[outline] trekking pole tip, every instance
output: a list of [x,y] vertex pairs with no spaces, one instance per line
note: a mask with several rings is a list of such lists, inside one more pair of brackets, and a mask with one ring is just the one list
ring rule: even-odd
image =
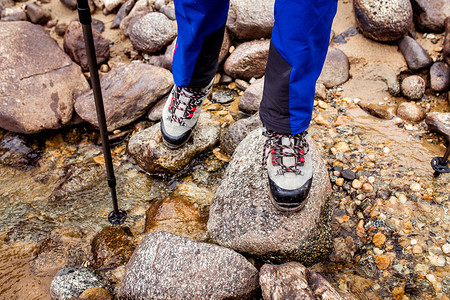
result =
[[113,225],[119,225],[124,223],[127,217],[127,213],[126,212],[122,210],[118,210],[117,212],[114,210],[110,212],[108,216],[108,221]]

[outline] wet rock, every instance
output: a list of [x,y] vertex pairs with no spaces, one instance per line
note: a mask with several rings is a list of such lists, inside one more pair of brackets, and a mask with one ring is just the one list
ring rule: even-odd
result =
[[196,242],[190,239],[163,232],[152,232],[145,236],[134,253],[127,266],[125,275],[118,288],[118,298],[123,299],[141,299],[145,298],[176,299],[196,298],[201,299],[207,298],[216,299],[246,299],[251,297],[258,287],[258,271],[243,256],[231,250],[216,245]]
[[35,166],[39,159],[42,155],[42,152],[35,146],[30,145],[25,137],[10,133],[6,133],[0,140],[0,164],[18,168],[22,169],[26,169]]
[[321,73],[318,80],[319,83],[322,83],[328,88],[334,87],[343,83],[347,81],[349,77],[349,69],[350,67],[348,58],[345,53],[338,49],[333,47],[329,47],[325,62]]
[[259,110],[260,104],[262,100],[264,85],[264,78],[260,78],[254,82],[247,88],[242,96],[239,101],[238,106],[241,111],[251,114]]
[[99,287],[92,287],[87,289],[81,294],[79,298],[83,299],[92,300],[113,300],[113,297],[111,293],[107,290],[103,288]]
[[265,71],[269,50],[270,40],[264,40],[262,41],[258,40],[256,41],[246,42],[239,45],[227,59],[224,65],[224,71],[232,77],[246,80],[250,80],[252,77],[259,78],[263,76]]
[[450,87],[450,67],[444,62],[436,62],[431,66],[430,71],[430,77],[431,87],[434,91],[438,92],[442,92],[448,90]]
[[417,41],[412,38],[408,36],[404,36],[399,42],[398,46],[403,55],[408,66],[410,70],[415,71],[427,68],[431,65],[433,61],[429,55],[421,45]]
[[146,214],[145,233],[156,231],[163,231],[172,233],[178,235],[191,238],[195,240],[205,240],[207,216],[203,215],[199,209],[194,206],[191,202],[179,197],[172,197],[153,202],[148,209]]
[[448,17],[445,22],[445,34],[443,47],[443,51],[444,61],[448,64],[446,65],[450,65],[450,17]]
[[45,24],[51,19],[51,15],[49,11],[43,8],[41,5],[36,2],[30,2],[26,4],[26,12],[29,19],[33,24],[41,24],[41,25]]
[[[113,69],[101,78],[101,82],[107,125],[110,132],[134,121],[146,113],[151,106],[170,91],[173,85],[172,74],[165,69],[142,63],[127,63],[119,66]],[[98,127],[98,123],[92,89],[76,99],[75,109],[81,118]]]
[[424,79],[421,77],[417,75],[407,76],[401,83],[401,88],[403,95],[409,99],[414,100],[418,100],[422,98],[425,92],[426,85]]
[[398,39],[408,32],[409,29],[412,22],[413,13],[410,1],[406,0],[393,0],[389,1],[367,0],[353,0],[354,10],[358,26],[360,30],[364,35],[377,41],[393,41]]
[[328,173],[314,144],[310,141],[314,170],[312,188],[306,201],[306,205],[301,211],[293,213],[280,212],[272,205],[269,196],[267,178],[263,177],[261,167],[261,155],[265,139],[260,128],[250,133],[239,145],[234,153],[221,184],[218,188],[211,205],[208,223],[208,232],[212,240],[219,245],[265,259],[280,262],[288,260],[296,260],[307,265],[311,265],[325,258],[331,251],[333,246],[330,223],[332,207],[328,196],[331,191],[331,185],[328,178]]
[[418,30],[426,32],[443,32],[445,19],[450,16],[450,4],[445,0],[412,0],[411,3],[413,7],[415,24]]
[[231,0],[227,23],[228,28],[239,40],[247,40],[263,38],[267,38],[271,36],[272,29],[274,22],[274,0]]
[[133,157],[139,166],[148,172],[153,173],[159,173],[176,172],[182,170],[194,157],[198,153],[200,153],[216,144],[219,139],[219,131],[220,123],[212,118],[211,113],[201,113],[198,123],[194,130],[192,139],[182,147],[176,150],[171,150],[164,145],[160,131],[160,123],[156,124],[151,127],[137,133],[131,137],[128,146],[129,154]]
[[362,109],[366,111],[370,114],[374,116],[382,119],[386,119],[388,120],[393,118],[394,116],[391,110],[390,106],[377,103],[372,103],[365,101],[360,101],[358,104]]
[[[77,21],[72,21],[68,26],[65,33],[64,38],[64,49],[67,54],[71,57],[73,61],[80,65],[85,72],[89,70],[87,57],[85,48],[85,44],[83,36],[82,27],[81,23]],[[100,65],[105,62],[109,59],[110,51],[110,47],[109,45],[110,41],[102,37],[99,31],[93,30],[93,35],[96,52],[97,64]]]
[[254,115],[248,118],[242,119],[230,125],[221,135],[220,140],[221,148],[225,150],[228,154],[232,154],[241,141],[252,131],[257,128],[262,126],[262,123],[259,117],[259,113],[255,113]]
[[121,6],[114,19],[113,22],[110,27],[111,29],[115,29],[119,28],[121,21],[127,16],[134,6],[135,4],[135,0],[128,0]]
[[102,229],[93,239],[91,243],[94,264],[93,267],[102,270],[113,269],[127,262],[131,256],[135,248],[129,228],[125,227],[113,227],[109,226]]
[[211,97],[211,101],[214,103],[219,103],[224,104],[228,103],[233,102],[238,95],[236,91],[225,89],[222,89],[212,92]]
[[58,36],[63,36],[65,33],[67,29],[68,25],[65,23],[58,23],[55,27],[55,31]]
[[104,285],[94,273],[90,270],[86,268],[76,268],[66,267],[68,268],[61,269],[56,275],[52,281],[50,288],[50,295],[52,299],[57,300],[63,300],[67,299],[71,297],[77,297],[81,295],[86,289],[93,287],[104,287]]
[[163,97],[151,108],[148,114],[148,119],[151,121],[156,122],[160,121],[160,120],[162,116],[164,106],[167,99],[165,98],[167,97]]
[[435,131],[443,135],[450,143],[450,113],[431,112],[427,114],[425,121],[428,126],[429,130]]
[[190,182],[188,183],[184,183],[177,185],[172,194],[173,197],[180,197],[190,202],[195,206],[203,210],[208,209],[211,203],[213,195],[213,191],[211,189],[197,186],[195,183]]
[[104,6],[106,13],[108,13],[112,12],[117,8],[124,4],[127,1],[125,0],[102,0],[104,4]]
[[134,48],[145,53],[150,54],[161,50],[175,39],[176,35],[176,30],[172,22],[163,14],[155,12],[151,12],[141,17],[136,18],[136,21],[132,21],[130,25],[129,36]]
[[298,262],[290,262],[280,265],[274,265],[264,264],[260,271],[260,284],[262,291],[263,300],[288,299],[298,300],[303,299],[323,299],[346,300],[356,299],[351,296],[343,293],[337,290],[319,274],[306,268]]
[[422,121],[425,117],[425,115],[423,111],[416,103],[412,102],[402,102],[398,107],[397,112],[397,116],[406,121],[414,122],[418,122]]
[[59,47],[55,41],[46,32],[42,27],[28,22],[0,22],[0,81],[0,127],[15,132],[31,134],[48,129],[57,129],[67,124],[72,119],[73,105],[73,96],[90,88],[80,69]]

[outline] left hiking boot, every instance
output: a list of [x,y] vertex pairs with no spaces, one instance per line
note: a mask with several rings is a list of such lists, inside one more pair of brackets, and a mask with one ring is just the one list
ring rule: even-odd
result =
[[202,106],[211,89],[213,81],[211,81],[209,85],[203,88],[189,88],[174,86],[166,102],[161,119],[161,130],[163,141],[168,148],[175,149],[182,147],[190,138],[200,115]]
[[269,196],[274,206],[281,211],[298,211],[304,207],[311,187],[313,174],[312,160],[308,142],[309,138],[308,133],[305,131],[297,135],[281,134],[268,130],[262,133],[267,139],[264,146],[263,168],[267,169],[269,185]]

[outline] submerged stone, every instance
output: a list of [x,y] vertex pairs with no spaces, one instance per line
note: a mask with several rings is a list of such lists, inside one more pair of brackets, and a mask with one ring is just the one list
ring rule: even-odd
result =
[[73,268],[69,267],[60,270],[56,275],[52,281],[50,288],[50,295],[53,300],[64,300],[68,299],[72,297],[77,297],[81,295],[86,289],[93,287],[104,287],[104,285],[94,273],[90,269],[79,267],[81,268]]

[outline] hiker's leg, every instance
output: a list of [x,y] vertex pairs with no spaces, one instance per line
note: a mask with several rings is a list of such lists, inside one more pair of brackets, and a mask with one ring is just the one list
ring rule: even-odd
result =
[[174,0],[175,10],[178,28],[177,44],[175,49],[172,68],[175,84],[179,87],[191,87],[198,88],[207,86],[216,73],[218,64],[218,58],[223,39],[229,4],[229,0]]

